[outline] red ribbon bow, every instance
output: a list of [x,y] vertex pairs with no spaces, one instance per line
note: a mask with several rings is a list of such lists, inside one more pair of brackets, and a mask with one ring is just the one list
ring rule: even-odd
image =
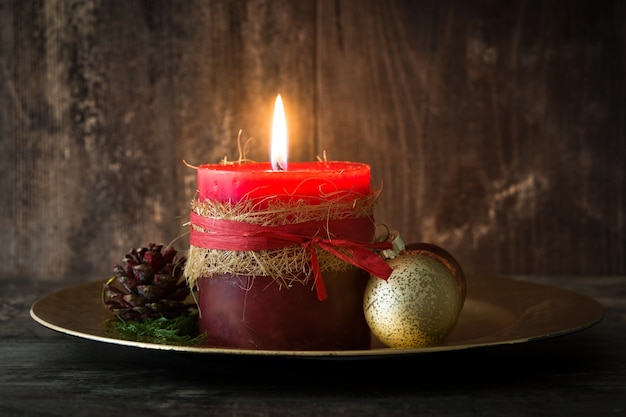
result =
[[[190,217],[191,225],[205,230],[199,230],[193,226],[190,231],[190,244],[202,248],[222,250],[250,251],[279,249],[294,245],[300,245],[309,251],[317,296],[320,301],[328,297],[315,251],[316,246],[345,261],[368,272],[373,275],[386,280],[392,272],[391,267],[371,249],[383,250],[392,248],[390,242],[369,243],[363,241],[369,233],[370,220],[366,217],[304,222],[277,226],[265,226],[229,220],[204,217],[192,211]],[[330,231],[343,238],[332,238]],[[319,237],[323,231],[328,238]]]

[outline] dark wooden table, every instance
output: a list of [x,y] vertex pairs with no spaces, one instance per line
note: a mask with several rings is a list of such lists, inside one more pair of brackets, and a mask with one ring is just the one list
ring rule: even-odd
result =
[[497,416],[626,416],[626,276],[573,277],[517,277],[571,289],[595,298],[606,307],[606,316],[599,324],[580,332],[560,337],[519,344],[371,360],[337,360],[231,357],[187,354],[148,350],[84,340],[52,331],[32,321],[28,310],[36,299],[59,288],[59,283],[38,282],[24,278],[0,281],[0,415],[4,417],[23,416],[203,416],[207,415],[270,416],[284,415],[311,416],[410,416],[420,415]]

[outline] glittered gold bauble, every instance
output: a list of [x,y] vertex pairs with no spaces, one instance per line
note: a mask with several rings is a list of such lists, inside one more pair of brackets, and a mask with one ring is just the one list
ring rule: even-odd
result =
[[417,252],[403,252],[398,256],[387,261],[393,270],[391,276],[386,280],[371,276],[366,287],[364,298],[364,309],[365,317],[373,334],[382,342],[391,348],[420,348],[441,344],[447,337],[458,321],[464,301],[464,295],[452,270],[439,260],[429,254]]
[[452,254],[443,248],[433,244],[425,242],[420,242],[418,243],[411,243],[405,246],[403,253],[421,254],[437,260],[446,266],[450,270],[454,277],[461,293],[462,302],[464,303],[466,298],[467,288],[466,280],[463,269],[460,264]]

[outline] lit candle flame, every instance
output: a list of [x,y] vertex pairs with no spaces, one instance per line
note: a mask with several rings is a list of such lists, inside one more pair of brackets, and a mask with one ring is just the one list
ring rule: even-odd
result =
[[280,94],[278,94],[276,99],[273,120],[271,146],[271,163],[273,171],[286,171],[287,169],[288,152],[287,139],[287,129],[284,109],[282,100]]

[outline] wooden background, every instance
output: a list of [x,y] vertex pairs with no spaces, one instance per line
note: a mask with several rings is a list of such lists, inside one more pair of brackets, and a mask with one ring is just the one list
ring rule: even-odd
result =
[[237,158],[237,132],[252,138],[247,157],[268,161],[269,133],[275,95],[283,94],[289,124],[292,161],[309,161],[326,151],[328,159],[369,162],[375,184],[383,188],[376,212],[377,220],[401,231],[405,240],[434,242],[452,252],[468,272],[511,274],[626,274],[626,178],[626,1],[423,0],[404,1],[166,0],[0,0],[0,253],[0,277],[30,276],[45,280],[85,281],[104,277],[129,248],[151,242],[171,242],[186,250],[186,220],[195,189],[195,171],[186,166]]

